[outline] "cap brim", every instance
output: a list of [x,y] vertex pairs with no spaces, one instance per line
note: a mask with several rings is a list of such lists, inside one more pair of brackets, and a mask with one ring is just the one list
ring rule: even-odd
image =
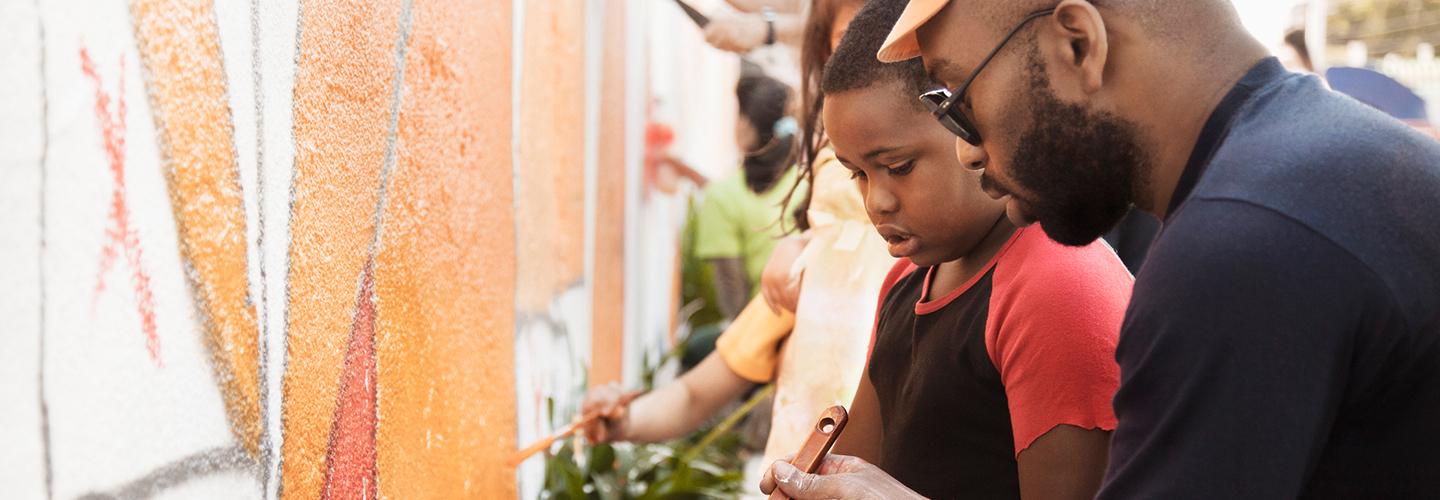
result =
[[948,0],[910,0],[877,54],[877,58],[883,62],[896,62],[918,57],[920,54],[915,32],[933,17],[947,5]]

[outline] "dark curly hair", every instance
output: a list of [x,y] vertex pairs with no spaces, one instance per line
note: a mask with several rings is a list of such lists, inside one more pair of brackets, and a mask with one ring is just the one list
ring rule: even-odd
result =
[[[903,84],[906,91],[916,96],[941,86],[928,76],[920,59],[914,58],[905,61],[890,63],[879,62],[876,55],[906,5],[905,0],[871,0],[857,14],[826,66],[821,81],[821,94],[828,94],[863,89],[882,83],[897,82]],[[923,106],[917,98],[913,103],[917,107]]]
[[757,145],[755,150],[745,152],[743,168],[746,185],[754,192],[761,193],[771,188],[786,170],[791,162],[795,138],[793,133],[787,132],[777,135],[776,124],[786,117],[791,95],[790,88],[780,81],[762,74],[747,74],[739,79],[736,89],[740,115],[753,127],[757,135]]

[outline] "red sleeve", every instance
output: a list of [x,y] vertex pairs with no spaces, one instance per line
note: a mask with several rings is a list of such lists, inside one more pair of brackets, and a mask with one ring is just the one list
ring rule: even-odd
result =
[[1007,394],[1017,456],[1041,436],[1062,423],[1085,429],[1113,430],[1117,423],[1111,403],[1119,382],[1119,369],[1113,355],[1134,279],[1106,243],[1099,241],[1082,248],[1066,247],[1049,240],[1038,226],[1025,231],[996,263],[990,312],[986,328],[986,343],[991,359],[999,371]]
[[866,357],[867,364],[875,343],[880,313],[886,298],[893,287],[898,281],[916,270],[918,267],[906,258],[898,258],[895,263],[887,274],[883,282],[878,296],[877,301],[874,323],[872,325],[872,331]]

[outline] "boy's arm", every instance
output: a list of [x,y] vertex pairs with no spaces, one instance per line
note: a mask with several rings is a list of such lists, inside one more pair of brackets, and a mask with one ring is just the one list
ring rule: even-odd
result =
[[1022,498],[1026,500],[1092,498],[1098,489],[1107,464],[1109,431],[1117,425],[1110,402],[1119,383],[1119,370],[1113,356],[1132,282],[1129,273],[1109,249],[1098,243],[1081,249],[1062,247],[1030,227],[996,265],[986,336],[986,348],[1004,386],[1009,409]]
[[1098,490],[1103,477],[1108,454],[1109,432],[1097,429],[1084,429],[1068,425],[1059,425],[1037,439],[1017,457],[1021,497],[1025,500],[1092,499]]
[[868,366],[864,370],[857,390],[849,409],[849,421],[832,449],[832,454],[855,456],[871,463],[880,463],[880,442],[882,425],[878,397],[870,380]]
[[906,258],[899,258],[884,279],[877,298],[875,319],[860,382],[849,409],[850,419],[845,430],[832,449],[832,454],[856,456],[870,463],[879,463],[881,456],[882,418],[878,396],[871,379],[869,368],[869,359],[872,354],[882,319],[885,301],[893,287],[904,277],[917,270],[917,267]]

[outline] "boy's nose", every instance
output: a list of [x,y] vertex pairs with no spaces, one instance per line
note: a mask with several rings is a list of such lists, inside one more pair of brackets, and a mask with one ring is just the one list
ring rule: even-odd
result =
[[973,145],[957,137],[956,142],[956,153],[959,160],[967,169],[978,170],[984,169],[988,161],[988,155],[982,147]]
[[887,190],[882,188],[878,189],[872,185],[866,194],[866,207],[872,216],[872,220],[875,220],[874,215],[884,215],[894,213],[898,208],[898,199],[891,193]]

